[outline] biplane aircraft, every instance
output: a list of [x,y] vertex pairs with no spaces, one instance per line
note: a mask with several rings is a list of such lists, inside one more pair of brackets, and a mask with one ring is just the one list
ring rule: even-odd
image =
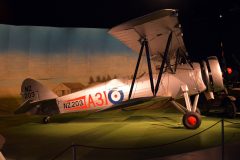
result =
[[[157,11],[136,19],[131,20],[110,29],[109,33],[113,36],[118,39],[139,54],[134,73],[133,79],[129,80],[125,79],[114,79],[80,91],[59,97],[51,91],[38,82],[29,78],[24,80],[21,88],[21,92],[24,102],[15,113],[23,113],[32,110],[37,114],[44,114],[48,115],[43,120],[46,124],[49,120],[49,115],[62,113],[88,111],[91,110],[101,111],[115,108],[119,104],[135,99],[147,97],[155,97],[168,98],[175,107],[183,113],[183,125],[189,129],[195,129],[199,127],[201,123],[201,117],[197,110],[197,105],[200,92],[204,92],[208,97],[213,98],[213,92],[223,90],[224,88],[220,66],[216,57],[210,57],[200,63],[193,63],[189,60],[183,40],[181,28],[178,18],[178,11],[173,9],[166,9]],[[148,74],[137,78],[138,70],[142,57],[145,57],[147,62]],[[184,97],[185,105],[178,104],[175,100]],[[195,96],[192,103],[189,96]]]

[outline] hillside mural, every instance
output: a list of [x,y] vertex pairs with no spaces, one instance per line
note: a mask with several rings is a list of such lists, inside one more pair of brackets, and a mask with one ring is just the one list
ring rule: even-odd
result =
[[118,77],[131,77],[133,73],[138,54],[132,51],[117,40],[107,33],[108,29],[84,28],[64,28],[46,27],[24,26],[0,25],[0,96],[19,96],[21,83],[24,79],[30,77],[35,79],[52,89],[62,82],[79,82],[86,86],[92,83],[107,80]]

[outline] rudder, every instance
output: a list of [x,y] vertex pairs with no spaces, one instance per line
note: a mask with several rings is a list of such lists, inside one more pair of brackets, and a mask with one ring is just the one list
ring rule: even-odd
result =
[[31,100],[32,101],[38,101],[50,99],[54,99],[58,97],[58,96],[49,89],[37,81],[33,79],[29,78],[26,78],[22,83],[21,90],[21,94],[23,101]]

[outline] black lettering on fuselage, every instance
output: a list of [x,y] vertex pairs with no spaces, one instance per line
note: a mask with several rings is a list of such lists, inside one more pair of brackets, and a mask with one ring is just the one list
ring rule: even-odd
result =
[[76,100],[78,101],[67,102],[63,104],[65,109],[69,108],[80,107],[84,105],[84,104],[82,100]]

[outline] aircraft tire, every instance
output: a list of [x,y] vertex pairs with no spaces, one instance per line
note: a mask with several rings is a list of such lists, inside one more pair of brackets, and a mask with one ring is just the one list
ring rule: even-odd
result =
[[195,129],[199,128],[199,127],[201,124],[201,117],[199,113],[195,112],[189,112],[185,114],[184,113],[182,120],[184,127],[186,127],[188,129]]
[[234,102],[227,98],[223,101],[223,105],[221,106],[225,107],[224,111],[224,115],[228,118],[235,119],[233,118],[237,118],[236,117],[237,108]]
[[43,123],[46,124],[50,122],[50,118],[52,117],[49,116],[47,116],[43,118]]

